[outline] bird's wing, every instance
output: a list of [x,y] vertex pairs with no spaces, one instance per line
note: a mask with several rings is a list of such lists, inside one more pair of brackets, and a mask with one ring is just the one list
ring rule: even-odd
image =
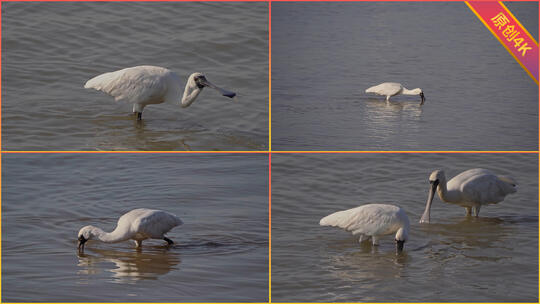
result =
[[147,210],[143,215],[138,217],[132,224],[132,228],[140,233],[143,232],[149,236],[153,238],[161,238],[162,236],[173,228],[182,224],[182,221],[176,216],[170,213],[164,211],[156,210]]
[[320,225],[325,226],[333,226],[341,228],[345,230],[350,231],[354,234],[379,235],[390,233],[397,224],[399,224],[399,219],[395,216],[396,212],[399,208],[394,206],[388,205],[370,204],[347,210],[336,212],[321,219]]
[[397,83],[386,82],[370,88],[366,89],[366,93],[375,93],[380,95],[384,95],[391,96],[398,94],[402,89],[402,88],[401,84]]
[[515,184],[504,180],[492,174],[488,170],[484,170],[490,173],[467,176],[467,178],[463,179],[460,186],[461,191],[466,200],[472,202],[479,202],[482,204],[488,204],[497,203],[504,200],[505,196],[516,191]]
[[114,97],[116,101],[123,102],[136,103],[144,101],[163,99],[167,91],[167,81],[163,80],[168,70],[162,68],[146,67],[141,67],[128,68],[117,71],[101,74],[87,81],[84,87],[98,90],[108,94]]

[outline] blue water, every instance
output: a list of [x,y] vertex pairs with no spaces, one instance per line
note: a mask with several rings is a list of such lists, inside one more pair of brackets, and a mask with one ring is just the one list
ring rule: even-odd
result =
[[[46,154],[8,154],[2,158],[2,302],[264,302],[268,299],[268,155],[227,155],[99,154]],[[169,250],[161,240],[144,241],[142,250],[136,250],[133,242],[110,244],[88,241],[84,255],[77,255],[77,232],[85,225],[95,225],[107,231],[113,231],[118,217],[130,210],[141,207],[164,210],[179,216],[185,223],[166,234],[176,244]]]
[[[272,4],[272,150],[538,150],[538,87],[508,52],[500,44],[463,2],[347,2],[278,2]],[[387,105],[383,97],[365,94],[365,89],[383,82],[399,82],[409,89],[422,88],[427,100],[422,107],[418,96],[396,96]],[[528,2],[508,6],[534,35],[538,36],[538,3]]]
[[[198,2],[35,2],[29,3],[11,2],[2,4],[2,150],[266,150],[268,146],[268,3]],[[83,89],[84,82],[96,75],[138,65],[154,65],[168,68],[175,72],[185,81],[192,72],[202,72],[215,84],[238,93],[238,97],[234,100],[221,96],[212,90],[204,90],[196,101],[188,108],[182,108],[177,104],[150,105],[145,109],[142,123],[136,123],[131,115],[132,105],[115,103],[112,97],[100,92]]]

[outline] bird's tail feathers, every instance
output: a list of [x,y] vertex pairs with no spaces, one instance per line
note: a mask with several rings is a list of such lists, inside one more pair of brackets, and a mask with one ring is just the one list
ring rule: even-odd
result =
[[114,79],[116,75],[112,75],[116,72],[111,72],[107,73],[101,74],[89,80],[85,83],[84,88],[89,89],[94,89],[102,91],[109,93],[110,88],[108,88],[108,84],[110,86],[111,83]]
[[101,74],[89,80],[85,83],[84,88],[88,89],[92,88],[98,90],[99,90],[103,82],[102,80],[106,77],[102,77],[106,75],[107,74]]
[[343,229],[347,229],[347,228],[350,224],[350,218],[345,211],[339,211],[334,213],[333,213],[321,219],[319,223],[322,226],[329,226],[338,227]]
[[365,90],[366,93],[372,93],[375,91],[373,89],[376,87],[371,87]]

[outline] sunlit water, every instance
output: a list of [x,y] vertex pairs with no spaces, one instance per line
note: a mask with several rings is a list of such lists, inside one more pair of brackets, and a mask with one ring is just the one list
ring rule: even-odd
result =
[[[108,2],[12,3],[2,4],[2,149],[8,150],[265,150],[268,146],[268,3],[166,3],[132,2],[114,3]],[[155,65],[169,68],[185,79],[193,72],[202,72],[215,84],[238,93],[234,100],[221,96],[213,90],[207,88],[189,108],[182,108],[177,104],[152,105],[145,108],[142,123],[135,123],[129,104],[116,104],[112,97],[100,92],[83,89],[85,81],[99,74],[137,65]]]
[[[440,2],[405,3],[385,2],[312,3],[279,2],[272,5],[272,149],[277,150],[538,150],[538,87],[508,52],[493,36],[463,2],[444,3]],[[397,96],[387,105],[384,97],[365,94],[364,89],[383,82],[400,82],[410,89],[423,88],[427,100],[421,108],[419,96]],[[538,3],[509,3],[508,7],[538,41]]]
[[[115,154],[83,155],[4,155],[2,165],[2,302],[131,302],[135,301],[152,302],[224,302],[238,301],[265,302],[268,297],[268,155],[119,155]],[[77,232],[83,226],[91,224],[112,232],[119,216],[132,209],[142,207],[166,210],[179,216],[184,223],[166,235],[176,243],[167,250],[164,240],[144,240],[142,250],[136,251],[133,241],[111,244],[88,241],[83,255],[77,255]]]
[[[485,154],[473,155],[451,154],[359,154],[351,155],[317,154],[304,155],[274,154],[272,158],[272,302],[334,302],[338,301],[357,302],[473,302],[538,301],[538,159],[536,154]],[[424,210],[429,188],[428,178],[433,169],[444,169],[449,178],[473,167],[483,167],[500,174],[514,177],[518,184],[518,193],[508,196],[502,203],[482,207],[479,218],[465,217],[465,208],[441,202],[437,196],[432,205],[431,224],[418,224]],[[336,211],[348,209],[367,203],[388,203],[398,205],[405,209],[411,222],[411,231],[402,256],[396,256],[393,236],[381,237],[380,246],[373,248],[368,242],[360,244],[350,233],[337,228],[318,226],[321,218]]]

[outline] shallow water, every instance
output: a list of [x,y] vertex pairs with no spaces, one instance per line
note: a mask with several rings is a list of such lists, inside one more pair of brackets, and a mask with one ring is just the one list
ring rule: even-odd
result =
[[[463,2],[430,2],[402,3],[388,2],[316,3],[281,2],[272,4],[272,150],[538,150],[538,87],[508,52],[500,44]],[[419,87],[423,89],[427,100],[421,108],[419,96],[397,96],[387,105],[383,97],[365,94],[364,89],[383,82],[399,82],[411,89]],[[509,8],[538,41],[538,3],[508,3]]]
[[[11,3],[2,4],[2,150],[266,150],[268,145],[268,3],[127,2],[117,3],[109,2]],[[144,110],[143,123],[136,123],[131,115],[132,107],[127,104],[116,104],[111,96],[82,87],[87,80],[99,74],[137,65],[155,65],[169,68],[185,79],[193,72],[203,72],[213,84],[239,93],[233,101],[210,89],[204,90],[196,101],[187,109],[175,104],[150,105]]]
[[[369,302],[538,302],[538,159],[536,154],[346,154],[312,154],[308,155],[272,154],[272,302]],[[429,189],[428,176],[436,168],[444,169],[449,178],[473,167],[483,167],[500,174],[514,177],[519,185],[517,193],[509,196],[501,203],[482,207],[479,218],[466,217],[464,208],[444,203],[437,197],[432,204],[431,224],[420,225],[418,221],[424,209]],[[405,209],[411,222],[409,241],[405,243],[404,254],[396,257],[393,236],[383,236],[377,249],[366,243],[361,244],[350,233],[336,228],[318,226],[321,218],[336,211],[348,209],[368,203],[393,203]]]
[[[190,302],[218,302],[235,301],[265,302],[268,298],[268,155],[150,155],[114,154],[84,155],[70,154],[52,155],[4,154],[2,170],[2,302]],[[163,241],[157,240],[144,241],[142,251],[137,251],[131,241],[114,244],[87,242],[84,255],[77,255],[77,232],[82,226],[93,224],[107,231],[114,229],[118,217],[128,211],[140,207],[166,210],[179,216],[185,222],[166,235],[176,243],[168,251]]]

